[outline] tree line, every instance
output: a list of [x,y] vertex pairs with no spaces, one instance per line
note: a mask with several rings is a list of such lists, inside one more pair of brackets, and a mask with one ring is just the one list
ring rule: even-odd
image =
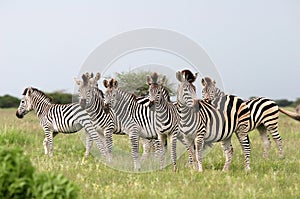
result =
[[[130,71],[132,72],[127,72],[115,73],[115,76],[118,81],[120,89],[123,89],[138,96],[142,96],[147,95],[148,91],[148,86],[146,83],[146,75],[150,75],[153,73],[149,71],[138,71],[134,72]],[[55,91],[57,92],[46,93],[49,97],[53,99],[52,102],[54,103],[63,104],[72,103],[72,99],[75,99],[73,95],[69,93],[67,93],[60,91]],[[6,108],[19,107],[20,99],[10,95],[0,96],[0,108]],[[281,107],[291,106],[296,107],[300,102],[300,97],[296,101],[286,100],[288,99],[283,99],[273,100]],[[171,84],[167,78],[165,85],[169,92],[171,97],[176,95],[175,89],[175,85]],[[162,76],[159,76],[160,80]],[[106,79],[108,78],[110,77],[106,77]],[[252,98],[254,97],[249,97]]]

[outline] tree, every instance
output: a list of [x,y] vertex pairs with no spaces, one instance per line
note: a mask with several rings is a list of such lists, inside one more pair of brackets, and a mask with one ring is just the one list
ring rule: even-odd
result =
[[[136,94],[138,96],[143,96],[148,94],[148,86],[146,82],[146,75],[150,75],[154,72],[147,71],[143,71],[131,72],[132,71],[128,72],[115,73],[117,79],[119,84],[118,85],[119,88],[128,92]],[[175,94],[174,84],[169,83],[167,76],[166,78],[166,85],[165,85],[169,92],[170,96],[174,96]],[[159,78],[160,80],[163,76],[164,75],[159,74]]]
[[20,100],[18,98],[8,95],[3,95],[5,96],[0,96],[0,108],[4,108],[17,107],[19,106]]
[[274,101],[276,102],[278,106],[282,107],[291,106],[293,103],[293,101],[290,101],[286,99],[279,99]]

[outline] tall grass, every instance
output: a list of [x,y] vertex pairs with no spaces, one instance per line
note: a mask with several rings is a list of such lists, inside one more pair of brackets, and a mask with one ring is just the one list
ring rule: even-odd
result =
[[[233,138],[234,156],[230,171],[225,173],[221,171],[224,163],[223,153],[220,144],[216,144],[204,158],[203,163],[204,173],[199,173],[191,169],[186,165],[187,159],[186,153],[181,156],[178,161],[178,172],[174,173],[171,165],[163,170],[159,170],[138,174],[120,171],[112,168],[102,163],[90,155],[82,165],[82,159],[85,149],[80,137],[85,135],[83,131],[78,134],[72,134],[68,135],[60,134],[54,139],[54,155],[52,159],[44,155],[42,142],[44,138],[44,134],[35,115],[31,113],[21,120],[16,118],[14,109],[0,109],[0,145],[7,147],[21,146],[26,154],[30,156],[32,162],[39,172],[51,171],[64,174],[66,176],[80,187],[80,198],[198,198],[300,198],[300,153],[299,149],[300,143],[300,123],[280,114],[279,127],[280,133],[283,139],[285,158],[280,161],[275,142],[272,142],[269,158],[263,159],[263,145],[257,131],[251,132],[250,137],[252,150],[251,155],[251,171],[247,173],[244,170],[244,158],[236,137]],[[114,136],[115,151],[122,150],[130,154],[130,147],[121,149],[118,145],[128,146],[128,139],[124,136]],[[121,167],[127,160],[119,159],[118,163]]]

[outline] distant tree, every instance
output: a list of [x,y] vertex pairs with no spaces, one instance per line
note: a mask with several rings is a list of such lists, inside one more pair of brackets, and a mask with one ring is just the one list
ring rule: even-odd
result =
[[65,93],[62,91],[55,91],[57,92],[47,93],[45,94],[50,97],[51,99],[52,97],[52,103],[63,104],[73,103],[72,102],[72,96],[73,98],[72,94],[66,93]]
[[294,103],[295,108],[297,105],[300,105],[300,98],[297,98]]
[[[148,86],[146,82],[146,75],[150,75],[154,72],[146,71],[139,71],[137,72],[127,72],[115,73],[117,79],[119,84],[119,88],[127,91],[128,92],[133,93],[139,96],[143,96],[148,94]],[[166,87],[169,91],[170,92],[170,96],[174,96],[175,92],[174,85],[169,83],[167,76],[166,78]],[[164,76],[159,74],[159,79],[160,79]]]
[[281,99],[277,100],[274,100],[278,105],[279,106],[281,107],[290,106],[293,104],[293,101],[290,101],[286,99]]
[[18,98],[8,95],[3,95],[5,96],[0,96],[0,108],[6,108],[17,107],[19,106],[20,100]]

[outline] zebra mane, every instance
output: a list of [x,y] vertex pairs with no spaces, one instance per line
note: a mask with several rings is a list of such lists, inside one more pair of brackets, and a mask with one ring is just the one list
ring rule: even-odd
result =
[[43,96],[47,99],[48,99],[50,103],[51,102],[54,100],[52,98],[48,96],[42,91],[36,88],[32,87],[27,87],[29,88],[25,88],[23,92],[23,95],[26,95],[30,89],[32,92],[36,92]]
[[202,85],[205,86],[205,85],[209,86],[214,85],[214,80],[212,78],[208,77],[206,77],[202,78],[201,82],[202,80]]
[[185,80],[189,82],[189,83],[193,83],[196,79],[196,77],[197,75],[194,76],[194,75],[191,71],[186,69],[187,70],[182,70],[181,72]]

